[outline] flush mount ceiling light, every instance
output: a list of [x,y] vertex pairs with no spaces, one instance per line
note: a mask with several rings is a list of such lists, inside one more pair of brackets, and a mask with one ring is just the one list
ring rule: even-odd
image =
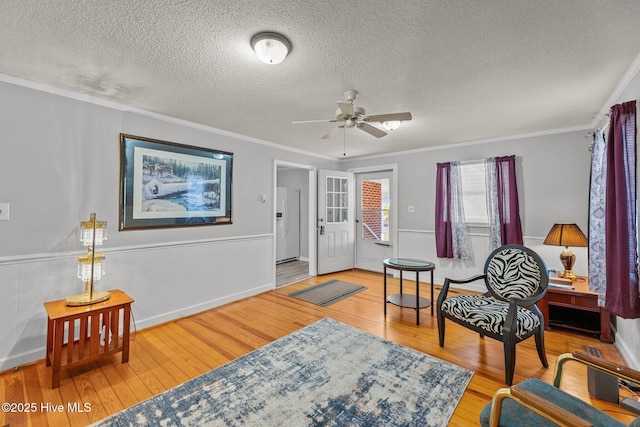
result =
[[401,121],[386,121],[382,123],[382,125],[383,127],[388,130],[391,131],[395,130],[400,127],[401,123]]
[[254,35],[251,40],[251,44],[259,59],[263,62],[267,64],[273,65],[281,63],[285,58],[291,49],[291,44],[287,38],[279,34],[271,32],[265,32]]

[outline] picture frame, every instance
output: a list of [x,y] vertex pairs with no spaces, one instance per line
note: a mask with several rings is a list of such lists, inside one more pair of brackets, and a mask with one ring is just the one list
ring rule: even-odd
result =
[[231,224],[232,178],[233,153],[120,133],[120,211],[119,230],[123,230]]

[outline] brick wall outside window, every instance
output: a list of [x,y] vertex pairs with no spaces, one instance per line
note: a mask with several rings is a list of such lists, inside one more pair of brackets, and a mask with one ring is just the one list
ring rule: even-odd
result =
[[[367,224],[372,231],[380,238],[382,230],[381,229],[382,190],[382,186],[380,183],[372,181],[362,181],[362,216],[363,223]],[[376,238],[363,224],[363,232],[362,239],[375,240]]]

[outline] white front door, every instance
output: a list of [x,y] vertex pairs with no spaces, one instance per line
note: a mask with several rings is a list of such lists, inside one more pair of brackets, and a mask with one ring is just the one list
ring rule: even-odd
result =
[[392,210],[394,194],[393,194],[393,171],[381,171],[356,174],[356,234],[355,238],[356,252],[355,267],[361,269],[382,272],[384,259],[393,257],[393,236],[395,236],[393,218],[397,213]]
[[318,222],[317,226],[318,236],[318,274],[325,274],[337,271],[352,269],[354,265],[354,175],[349,172],[325,170],[319,170],[318,189]]

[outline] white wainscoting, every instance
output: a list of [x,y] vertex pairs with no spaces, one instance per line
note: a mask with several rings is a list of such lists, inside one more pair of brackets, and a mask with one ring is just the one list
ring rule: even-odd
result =
[[[98,284],[100,290],[121,289],[135,299],[132,307],[136,328],[140,329],[199,312],[275,288],[275,267],[272,262],[273,234],[181,242],[101,250],[106,256],[106,274]],[[43,302],[64,298],[84,291],[84,285],[76,277],[77,257],[81,252],[70,253],[46,254],[0,259],[0,367],[0,371],[44,358],[45,354],[47,320]]]
[[[482,273],[485,262],[490,252],[489,247],[489,234],[477,233],[471,233],[470,237],[472,249],[473,259],[468,261],[437,258],[435,244],[435,232],[431,230],[417,230],[399,229],[398,234],[398,257],[405,258],[416,258],[430,261],[435,263],[434,280],[436,284],[442,284],[446,278],[464,279]],[[545,261],[549,269],[561,269],[559,258],[562,247],[542,245],[545,237],[534,237],[524,236],[524,245],[536,251]],[[587,248],[572,248],[577,258],[574,272],[578,275],[587,275]],[[481,292],[486,290],[481,281],[464,285],[456,285],[461,288]],[[429,281],[428,275],[424,274],[420,276],[421,281]],[[402,277],[415,279],[415,275],[408,273]]]
[[623,319],[619,317],[617,319],[617,330],[615,340],[616,346],[629,366],[636,370],[640,370],[640,343],[638,339],[640,335],[640,328],[638,319]]

